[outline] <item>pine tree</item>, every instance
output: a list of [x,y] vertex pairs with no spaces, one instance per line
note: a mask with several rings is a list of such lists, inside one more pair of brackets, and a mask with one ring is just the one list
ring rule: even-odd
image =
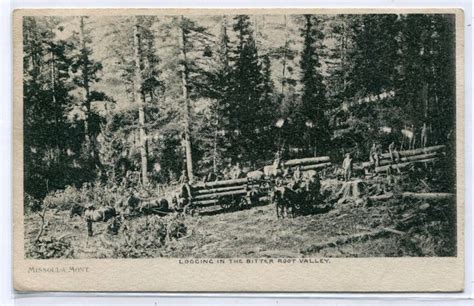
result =
[[90,178],[83,175],[72,176],[72,161],[66,152],[77,151],[81,143],[75,136],[76,132],[73,126],[66,121],[66,115],[72,103],[73,98],[70,92],[76,88],[69,74],[73,61],[70,55],[73,44],[70,39],[58,39],[56,34],[62,31],[61,20],[53,17],[25,17],[23,26],[24,36],[24,94],[24,129],[25,191],[35,197],[41,198],[47,193],[48,189],[52,190]]
[[231,141],[235,149],[233,153],[234,159],[241,159],[245,161],[258,161],[265,157],[267,149],[262,141],[264,137],[266,128],[265,121],[262,122],[262,109],[264,109],[266,101],[262,101],[264,79],[263,81],[262,70],[253,33],[250,22],[250,18],[246,15],[239,15],[234,18],[235,22],[233,28],[237,36],[237,44],[233,55],[235,60],[233,71],[234,84],[232,93],[233,99],[230,109],[230,124],[233,128],[233,137]]
[[445,139],[449,133],[451,124],[454,120],[454,104],[455,80],[453,15],[410,15],[400,16],[401,31],[400,38],[401,45],[398,77],[396,85],[399,105],[407,109],[407,119],[418,128],[425,124],[432,129],[435,139]]
[[305,21],[302,31],[302,35],[304,39],[304,44],[300,64],[302,72],[301,82],[303,87],[302,91],[301,104],[299,111],[299,118],[295,119],[295,125],[298,131],[306,131],[309,136],[308,143],[313,149],[314,155],[324,152],[329,146],[330,137],[327,120],[324,113],[327,108],[326,94],[321,71],[320,54],[322,50],[322,41],[324,37],[322,31],[320,18],[314,15],[304,15]]

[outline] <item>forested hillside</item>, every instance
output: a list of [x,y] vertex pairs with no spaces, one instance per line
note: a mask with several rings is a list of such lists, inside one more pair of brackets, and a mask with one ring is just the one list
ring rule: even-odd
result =
[[284,153],[284,158],[329,155],[335,161],[341,160],[345,152],[352,152],[358,161],[367,161],[372,143],[379,142],[385,147],[394,140],[400,146],[402,128],[410,127],[417,136],[424,123],[431,130],[428,144],[450,144],[454,137],[455,95],[454,16],[450,15],[238,15],[219,16],[25,17],[23,21],[24,131],[25,194],[42,200],[47,193],[67,186],[100,181],[118,184],[125,180],[149,184],[166,184],[177,180],[184,169],[191,181],[201,180],[211,172],[218,173],[230,164],[240,163],[244,168],[257,169],[268,163],[278,150]]

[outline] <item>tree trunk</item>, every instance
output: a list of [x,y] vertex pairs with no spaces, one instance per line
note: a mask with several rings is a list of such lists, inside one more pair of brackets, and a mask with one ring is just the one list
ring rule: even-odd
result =
[[60,138],[59,140],[60,130],[59,123],[61,115],[60,112],[60,108],[57,104],[56,93],[56,82],[55,77],[56,79],[55,70],[55,57],[52,49],[50,54],[51,58],[51,81],[50,79],[51,85],[51,90],[52,102],[54,111],[55,129],[55,135],[56,145],[55,143],[56,151],[54,155],[53,153],[53,159],[55,159],[58,163],[61,155],[60,148]]
[[134,36],[134,58],[135,62],[134,77],[134,96],[135,102],[138,106],[139,118],[140,147],[141,163],[141,169],[142,185],[148,185],[147,166],[148,160],[147,156],[146,143],[147,139],[145,127],[145,107],[142,92],[141,57],[140,38],[139,25],[138,19],[135,15]]
[[285,38],[284,51],[282,61],[282,71],[281,90],[281,94],[284,99],[285,90],[285,86],[286,80],[285,81],[286,75],[286,64],[287,60],[286,58],[288,46],[288,38],[287,23],[287,19],[286,15],[283,15],[284,19],[284,28]]
[[84,102],[85,111],[84,128],[85,141],[87,146],[90,146],[89,124],[90,106],[90,97],[89,74],[89,69],[88,64],[89,60],[86,48],[86,43],[84,27],[84,18],[82,15],[80,18],[80,28],[81,50],[81,55],[83,63],[82,71],[83,81],[83,86],[85,91]]
[[179,28],[179,47],[181,55],[182,65],[181,76],[182,86],[182,90],[184,106],[184,138],[186,155],[186,159],[187,175],[190,183],[194,181],[193,174],[192,155],[191,148],[189,111],[189,103],[187,83],[187,79],[188,73],[187,68],[186,45],[186,38],[184,30],[184,17],[181,15],[180,20],[181,22]]

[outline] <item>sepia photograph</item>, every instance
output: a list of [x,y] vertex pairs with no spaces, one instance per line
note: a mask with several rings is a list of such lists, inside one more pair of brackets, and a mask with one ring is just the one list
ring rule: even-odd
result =
[[257,264],[292,263],[324,265],[341,258],[463,258],[459,244],[459,187],[459,123],[459,66],[456,23],[460,15],[455,12],[355,12],[306,13],[302,10],[273,12],[262,10],[251,11],[152,11],[88,14],[87,10],[57,14],[23,12],[18,16],[18,76],[21,139],[16,143],[17,167],[21,181],[18,233],[22,260],[32,260],[40,266],[26,268],[25,273],[62,272],[46,263],[55,260],[77,260],[173,259],[177,265],[213,265],[238,258],[238,263]]
[[456,256],[455,165],[455,122],[454,15],[422,15],[376,14],[372,15],[264,15],[185,16],[67,17],[44,16],[23,18],[24,173],[25,255],[32,258],[207,257],[302,257],[315,254],[329,257],[416,256]]

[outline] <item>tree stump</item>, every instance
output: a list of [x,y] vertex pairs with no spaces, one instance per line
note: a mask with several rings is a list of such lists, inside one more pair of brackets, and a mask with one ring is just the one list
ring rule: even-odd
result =
[[362,180],[356,180],[344,182],[339,192],[338,193],[339,199],[337,203],[342,204],[346,202],[353,202],[357,205],[365,204],[367,200],[366,193],[366,187]]

